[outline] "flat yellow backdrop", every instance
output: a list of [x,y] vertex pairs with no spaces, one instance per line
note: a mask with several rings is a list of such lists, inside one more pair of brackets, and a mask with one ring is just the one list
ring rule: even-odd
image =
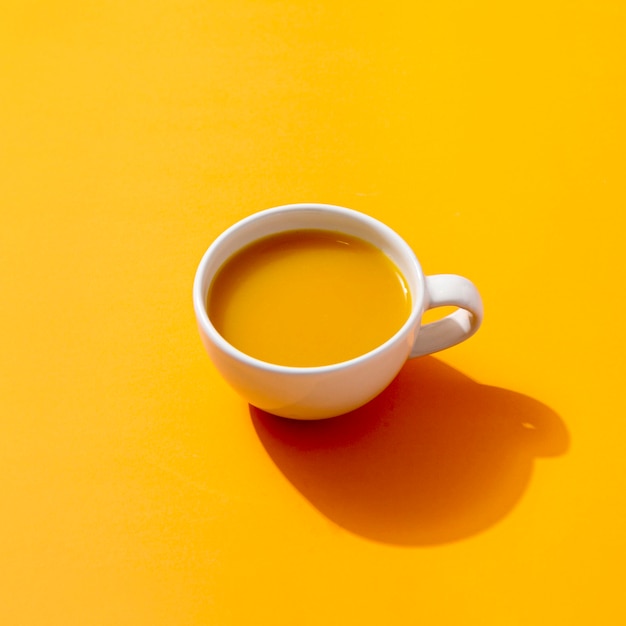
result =
[[[0,18],[0,623],[7,626],[133,626],[385,624],[568,625],[625,623],[626,512],[625,290],[626,286],[626,6],[622,0],[321,2],[257,0],[47,2],[4,0]],[[220,378],[200,346],[191,304],[191,285],[197,262],[214,237],[239,218],[273,205],[305,201],[331,202],[364,211],[388,223],[412,244],[427,273],[454,272],[471,277],[485,298],[485,325],[473,339],[442,354],[409,363],[383,396],[353,415],[320,424],[287,423],[249,408]]]

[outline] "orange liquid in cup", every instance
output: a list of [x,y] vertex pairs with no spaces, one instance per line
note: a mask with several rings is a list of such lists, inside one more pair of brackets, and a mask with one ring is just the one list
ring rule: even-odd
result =
[[229,343],[250,356],[275,364],[300,367],[326,365],[345,361],[366,353],[380,345],[393,336],[408,318],[411,308],[411,297],[405,279],[393,262],[378,248],[360,239],[341,233],[317,230],[297,230],[270,236],[247,246],[232,257],[220,268],[210,287],[207,299],[207,310],[210,319],[218,331]]

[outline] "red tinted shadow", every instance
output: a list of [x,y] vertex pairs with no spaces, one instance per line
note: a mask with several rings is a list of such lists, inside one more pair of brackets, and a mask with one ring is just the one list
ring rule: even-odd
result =
[[263,445],[277,466],[298,490],[327,517],[351,532],[380,542],[409,545],[431,545],[455,541],[483,531],[505,516],[520,499],[530,480],[535,456],[559,456],[568,450],[569,436],[563,423],[554,411],[532,398],[510,391],[477,383],[453,368],[432,357],[409,361],[395,380],[381,395],[360,409],[330,420],[307,422],[283,419],[250,406],[253,424]]

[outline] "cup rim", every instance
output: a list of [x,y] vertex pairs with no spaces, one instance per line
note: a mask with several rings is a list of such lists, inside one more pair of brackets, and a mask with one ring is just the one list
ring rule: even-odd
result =
[[[425,280],[421,266],[413,250],[403,238],[391,228],[379,220],[362,212],[336,205],[319,203],[293,203],[257,211],[234,223],[214,239],[203,255],[196,270],[193,286],[193,300],[196,319],[201,329],[218,348],[235,360],[267,371],[295,375],[328,373],[352,367],[368,360],[383,352],[407,335],[422,315],[424,306]],[[280,213],[289,213],[306,209],[335,214],[357,220],[371,229],[379,232],[398,249],[407,261],[413,272],[412,278],[417,282],[417,293],[409,286],[412,301],[410,314],[400,328],[383,343],[369,351],[347,360],[318,366],[294,366],[282,365],[256,358],[238,349],[225,339],[216,329],[209,318],[205,302],[209,287],[203,288],[207,269],[214,256],[234,234],[249,228],[255,223]],[[219,265],[218,269],[237,252],[236,249]],[[297,229],[287,228],[277,233]],[[405,277],[409,284],[409,277]],[[411,346],[406,350],[410,352]]]

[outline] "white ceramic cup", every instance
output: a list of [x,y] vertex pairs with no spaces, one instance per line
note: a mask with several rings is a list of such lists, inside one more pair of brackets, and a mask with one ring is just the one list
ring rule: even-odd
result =
[[[228,228],[210,246],[204,255],[197,270],[193,287],[193,302],[201,339],[213,363],[228,383],[251,405],[280,416],[305,420],[327,418],[348,412],[366,403],[385,389],[398,373],[407,359],[439,351],[464,341],[478,330],[483,316],[482,301],[476,288],[468,279],[452,274],[425,276],[415,255],[407,243],[390,228],[374,218],[350,209],[324,204],[290,204],[255,213]],[[254,241],[276,233],[301,229],[323,229],[342,232],[365,240],[376,246],[391,258],[404,276],[411,292],[412,308],[409,316],[401,329],[378,347],[358,357],[343,362],[313,367],[294,367],[265,362],[248,355],[235,348],[218,333],[207,314],[206,304],[209,288],[218,270],[233,254]],[[421,321],[424,310],[449,305],[460,307],[443,319],[422,325]]]

